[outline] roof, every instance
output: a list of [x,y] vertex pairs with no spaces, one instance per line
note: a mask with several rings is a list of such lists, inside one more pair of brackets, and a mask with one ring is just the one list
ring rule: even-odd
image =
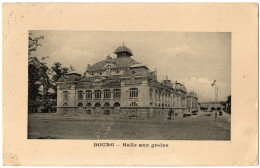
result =
[[125,45],[121,46],[117,48],[116,49],[114,53],[117,54],[117,53],[126,52],[130,54],[131,57],[133,55],[131,50],[125,46],[123,46]]
[[125,77],[138,76],[148,76],[149,74],[150,73],[146,70],[136,70],[138,71],[133,70],[129,70],[125,72],[124,72],[121,77]]
[[88,71],[103,70],[107,68],[103,66],[107,65],[106,64],[110,63],[114,65],[115,66],[111,68],[120,68],[129,67],[133,65],[138,63],[138,62],[129,57],[117,57],[119,58],[115,58],[107,60],[103,60],[98,62],[87,68],[87,72]]
[[147,69],[149,68],[145,65],[143,64],[135,64],[129,67],[131,67],[131,68],[144,67]]
[[66,75],[76,75],[81,76],[81,74],[80,74],[75,71],[72,71],[65,74]]
[[66,76],[62,76],[62,77],[58,79],[58,82],[73,81],[78,81],[83,78],[81,76],[80,74],[76,74],[72,73],[74,74],[72,74],[67,75],[66,73]]
[[186,89],[184,85],[178,82],[175,82],[175,84],[174,88],[178,91],[179,90],[185,92],[186,92]]
[[93,80],[91,78],[87,77],[88,78],[83,78],[79,81],[84,82],[91,82]]

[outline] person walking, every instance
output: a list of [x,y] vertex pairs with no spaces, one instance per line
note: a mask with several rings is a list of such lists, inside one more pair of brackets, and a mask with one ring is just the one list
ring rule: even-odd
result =
[[171,108],[168,114],[168,119],[171,120],[172,114],[172,108]]
[[173,121],[175,116],[175,115],[173,107],[172,109],[171,107],[173,115]]

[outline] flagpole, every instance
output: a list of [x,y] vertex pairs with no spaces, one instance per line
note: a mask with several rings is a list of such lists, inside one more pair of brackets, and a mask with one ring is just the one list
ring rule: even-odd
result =
[[215,81],[215,121],[216,123],[217,115],[217,85]]

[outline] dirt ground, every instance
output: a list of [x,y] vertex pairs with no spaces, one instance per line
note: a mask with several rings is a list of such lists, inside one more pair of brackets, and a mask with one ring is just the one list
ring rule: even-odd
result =
[[116,119],[108,117],[92,118],[59,117],[53,114],[30,114],[28,120],[28,138],[31,139],[102,139],[133,140],[230,140],[231,136],[230,128],[231,116],[225,113],[221,116],[217,116],[217,123],[214,119],[214,115],[210,116],[206,116],[204,112],[199,112],[198,115],[193,115],[185,118],[181,116],[173,118],[175,120],[159,119],[140,120],[134,119]]

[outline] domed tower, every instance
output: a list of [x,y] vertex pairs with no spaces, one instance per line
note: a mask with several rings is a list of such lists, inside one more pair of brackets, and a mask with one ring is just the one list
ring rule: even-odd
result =
[[123,45],[124,46],[121,46],[117,48],[116,49],[114,53],[117,55],[117,58],[122,57],[129,57],[133,56],[132,51],[128,48],[126,46],[125,47],[123,42]]

